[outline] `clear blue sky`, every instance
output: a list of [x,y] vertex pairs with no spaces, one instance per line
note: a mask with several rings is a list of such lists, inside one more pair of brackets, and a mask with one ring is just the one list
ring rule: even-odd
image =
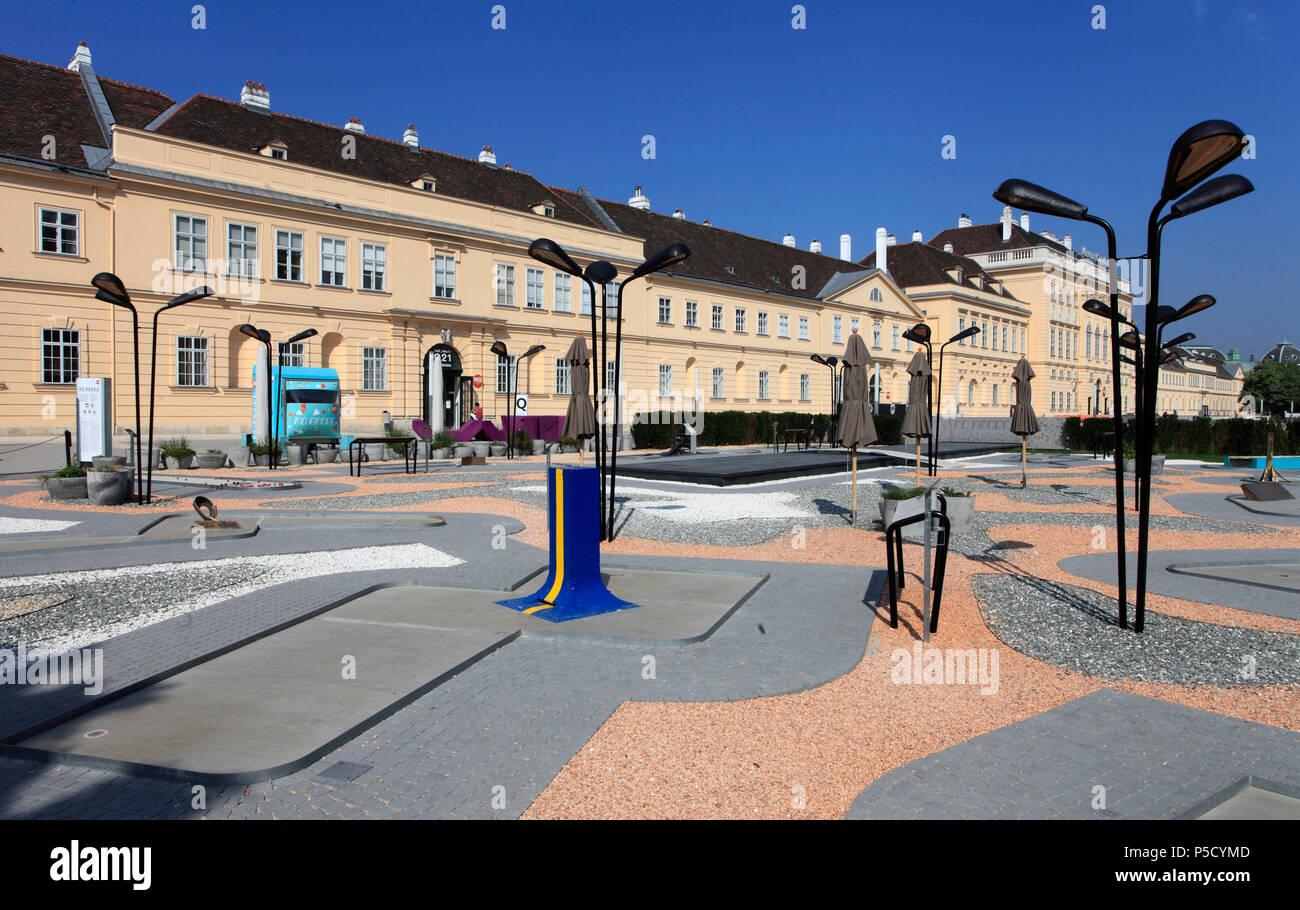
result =
[[[6,0],[0,51],[64,65],[81,39],[89,42],[99,74],[156,88],[179,100],[201,92],[234,99],[247,78],[266,83],[277,110],[341,125],[356,115],[371,133],[396,138],[414,121],[425,145],[469,156],[491,143],[500,158],[544,181],[624,201],[642,184],[654,208],[771,239],[791,231],[804,249],[815,236],[835,255],[841,232],[853,234],[855,259],[871,251],[876,226],[885,226],[904,243],[918,227],[927,239],[968,211],[978,222],[996,221],[1001,208],[989,194],[1004,177],[1022,176],[1076,198],[1117,226],[1121,256],[1143,253],[1146,214],[1156,197],[1170,143],[1190,124],[1213,116],[1233,120],[1257,139],[1257,158],[1233,166],[1256,184],[1257,193],[1170,225],[1165,231],[1162,302],[1176,305],[1203,291],[1218,296],[1220,305],[1187,323],[1204,342],[1263,354],[1278,338],[1300,339],[1292,266],[1300,243],[1300,130],[1295,99],[1300,3],[1214,0],[1127,0],[1105,3],[1106,30],[1092,28],[1094,0],[806,3],[806,29],[792,29],[792,2],[548,2],[504,0],[506,29],[492,29],[494,2],[207,2],[205,30],[192,29],[192,1],[117,3],[63,0],[22,4]],[[1085,225],[1034,217],[1034,227],[1072,233],[1076,244],[1104,251],[1101,233]],[[940,157],[945,135],[956,137],[956,160]],[[642,136],[655,136],[656,158],[642,158]]]

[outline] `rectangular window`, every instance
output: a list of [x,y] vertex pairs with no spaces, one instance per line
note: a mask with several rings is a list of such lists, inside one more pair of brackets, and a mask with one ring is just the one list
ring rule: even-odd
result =
[[515,266],[499,263],[496,266],[496,306],[515,306],[514,288],[515,280]]
[[787,314],[779,314],[778,319],[778,337],[783,338],[789,338],[789,318]]
[[456,265],[454,255],[450,254],[439,253],[434,255],[434,297],[453,300],[456,296]]
[[363,243],[361,247],[362,254],[361,288],[365,290],[378,291],[386,291],[386,247],[383,245]]
[[544,309],[544,273],[542,269],[526,268],[526,308],[539,310]]
[[724,370],[720,367],[714,367],[712,370],[712,398],[717,399],[721,399],[725,397],[725,387]]
[[892,328],[892,350],[899,350],[900,344],[901,331],[899,325],[894,325]]
[[810,386],[810,374],[806,373],[800,373],[800,401],[808,401],[811,399]]
[[186,271],[207,271],[207,218],[178,215],[174,215],[174,268]]
[[765,311],[758,311],[757,316],[757,334],[761,336],[768,336],[768,313]]
[[584,280],[581,284],[580,315],[590,315],[592,311],[591,287]]
[[512,381],[517,378],[513,374],[517,372],[517,358],[512,354],[508,359],[497,355],[497,386],[496,391],[500,394],[512,394]]
[[981,338],[981,347],[988,348],[988,324],[986,320],[982,324],[980,336]]
[[322,237],[320,243],[321,250],[320,259],[321,284],[328,286],[344,287],[346,282],[346,240],[341,239]]
[[305,367],[305,344],[301,342],[287,343],[282,341],[278,345],[278,357],[280,365],[292,367]]
[[881,348],[881,340],[882,324],[879,322],[873,322],[873,335],[872,348]]
[[[965,330],[966,326],[966,321],[965,317],[959,317],[958,323],[959,325],[959,333]],[[967,340],[963,338],[958,341],[959,345],[965,345]]]
[[554,311],[567,313],[572,312],[572,275],[560,272],[556,272],[554,276]]
[[659,383],[659,395],[662,397],[670,397],[672,394],[672,369],[671,365],[661,364],[658,369]]
[[618,314],[618,295],[621,282],[614,281],[605,285],[605,305],[609,315],[612,318],[617,318]]
[[1008,329],[1004,326],[1001,331],[1002,343],[1002,351],[1008,351]]
[[363,378],[362,389],[368,391],[382,391],[387,390],[387,352],[385,348],[373,347],[362,347],[362,372]]
[[227,225],[227,275],[238,277],[257,278],[259,273],[258,260],[257,227],[252,225],[236,224],[232,223]]
[[304,235],[300,232],[276,230],[276,276],[277,280],[303,282],[303,265]]
[[58,329],[42,329],[42,382],[46,384],[75,383],[79,376],[80,348],[80,334],[78,330]]
[[833,343],[837,345],[843,343],[842,336],[842,316],[833,316]]
[[566,358],[555,358],[555,394],[560,395],[567,395],[572,394],[571,383],[571,364]]
[[746,310],[742,308],[735,308],[735,331],[738,333],[744,333],[746,330]]
[[79,216],[77,212],[43,208],[39,209],[40,247],[40,252],[75,256],[79,255]]
[[799,334],[798,336],[800,340],[809,340],[809,322],[808,317],[801,316],[799,319]]
[[658,297],[658,320],[659,324],[671,324],[671,299],[666,297]]
[[685,303],[685,325],[688,327],[698,327],[698,301],[687,300]]
[[723,330],[723,307],[718,304],[712,304],[712,321],[711,325],[714,330]]
[[850,318],[850,330],[851,334],[857,334],[859,330],[859,318]]
[[[606,361],[606,374],[604,388],[611,390],[615,388],[616,368],[616,361]],[[625,381],[624,376],[619,378]]]
[[769,375],[768,371],[763,370],[758,372],[758,396],[759,400],[767,400],[770,398]]
[[208,387],[208,338],[200,336],[177,336],[177,387]]

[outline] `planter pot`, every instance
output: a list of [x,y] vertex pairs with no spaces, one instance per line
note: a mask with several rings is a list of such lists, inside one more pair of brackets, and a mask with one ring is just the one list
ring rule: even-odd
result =
[[974,495],[961,497],[946,497],[947,515],[949,519],[951,533],[958,534],[968,531],[973,523],[975,503]]
[[507,446],[504,444],[492,444],[489,450],[492,457],[504,457],[507,452]]
[[69,477],[65,478],[51,477],[45,481],[47,491],[51,499],[56,500],[86,499],[88,495],[87,490],[87,477]]
[[262,455],[254,455],[254,461],[257,466],[269,467],[270,463],[270,454],[264,454]]
[[96,471],[86,474],[87,490],[90,501],[97,505],[115,505],[126,501],[130,493],[132,474],[126,471]]
[[470,443],[472,450],[472,454],[479,457],[487,457],[490,453],[491,443],[484,441],[475,441]]
[[[1156,476],[1162,473],[1165,462],[1166,456],[1162,455],[1153,455],[1151,463],[1151,472],[1152,476]],[[1133,474],[1135,470],[1136,459],[1123,458],[1123,469],[1126,474]]]
[[[900,500],[880,499],[880,510],[883,529],[887,529],[894,521],[922,513],[924,501],[922,495],[910,499]],[[913,532],[919,534],[923,523],[919,523],[904,529],[905,536],[913,536]]]
[[206,453],[195,456],[198,468],[208,470],[225,468],[227,456],[223,453]]
[[438,448],[430,450],[430,459],[445,459],[451,456],[453,450],[450,448]]
[[339,448],[329,447],[317,447],[315,451],[318,463],[323,464],[335,463],[339,460],[340,452]]
[[232,466],[238,468],[248,467],[251,463],[251,449],[245,445],[231,448],[227,452],[227,456]]
[[291,466],[299,466],[303,464],[305,459],[305,447],[301,445],[288,445],[286,448],[287,463]]
[[534,455],[544,455],[546,443],[542,440],[533,440],[531,454]]
[[468,444],[462,444],[454,446],[453,450],[453,457],[460,458],[469,457],[474,455],[474,447]]
[[165,456],[167,470],[187,470],[192,467],[194,456],[191,455],[175,457]]
[[374,462],[383,460],[387,454],[387,446],[383,444],[365,444],[363,446],[365,457],[368,461]]
[[572,454],[577,453],[578,449],[576,445],[565,444],[565,445],[558,445],[558,451],[563,454]]
[[386,447],[386,453],[385,457],[390,460],[402,460],[405,458],[405,454],[403,450]]
[[109,466],[126,466],[126,456],[94,456],[92,459],[93,466],[97,468]]

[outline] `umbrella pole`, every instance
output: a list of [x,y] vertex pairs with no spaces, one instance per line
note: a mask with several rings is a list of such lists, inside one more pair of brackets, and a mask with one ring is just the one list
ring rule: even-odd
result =
[[919,435],[915,437],[916,451],[916,484],[920,486],[920,437]]
[[855,524],[856,514],[857,490],[857,446],[856,443],[852,446],[851,455],[851,463],[852,485],[851,502],[850,525]]
[[1022,489],[1027,488],[1027,437],[1022,436]]

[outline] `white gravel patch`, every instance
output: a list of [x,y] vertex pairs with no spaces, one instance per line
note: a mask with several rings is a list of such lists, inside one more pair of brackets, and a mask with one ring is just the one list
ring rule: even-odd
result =
[[4,517],[0,517],[0,534],[33,533],[59,531],[72,527],[80,523],[80,521],[67,521]]
[[83,586],[104,588],[129,577],[158,576],[157,584],[168,590],[185,591],[184,576],[203,570],[239,572],[251,569],[260,571],[257,576],[237,584],[180,596],[167,606],[122,618],[114,617],[111,602],[106,597],[101,618],[74,630],[64,630],[27,644],[56,652],[83,647],[177,616],[285,582],[350,572],[419,568],[445,568],[461,564],[463,560],[423,544],[406,544],[293,554],[239,557],[6,578],[0,579],[0,591],[11,587]]

